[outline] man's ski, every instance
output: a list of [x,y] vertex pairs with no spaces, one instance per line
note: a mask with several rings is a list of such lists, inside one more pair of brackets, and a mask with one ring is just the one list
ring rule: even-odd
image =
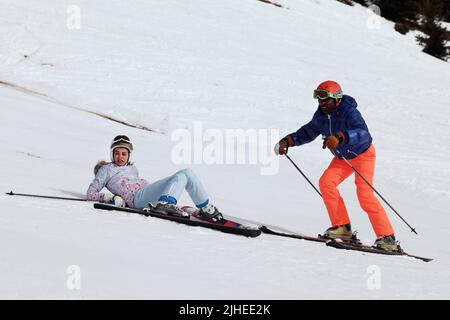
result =
[[216,230],[223,232],[250,237],[258,237],[262,232],[258,229],[249,227],[227,219],[223,219],[220,223],[218,222],[207,221],[198,217],[194,214],[186,217],[170,215],[154,211],[154,210],[149,208],[145,210],[130,208],[123,208],[112,205],[101,203],[94,203],[94,208],[105,210],[113,210],[127,212],[147,216],[173,221],[184,224],[194,226],[198,226]]
[[347,242],[335,241],[331,240],[326,242],[326,245],[339,249],[353,250],[365,252],[369,253],[389,255],[406,256],[421,260],[425,262],[429,262],[433,260],[432,258],[427,258],[409,254],[403,251],[399,252],[392,252],[380,249],[370,246],[358,243]]
[[309,236],[297,233],[285,231],[277,231],[273,229],[275,228],[270,228],[264,225],[263,225],[259,227],[259,230],[264,233],[269,234],[285,237],[300,239],[309,241],[322,242],[326,242],[329,240],[318,236],[317,237]]
[[318,236],[317,237],[309,236],[298,233],[287,231],[277,231],[264,225],[259,228],[263,233],[292,238],[300,239],[310,241],[321,242],[326,243],[327,246],[333,247],[339,249],[343,249],[360,251],[369,253],[389,255],[406,256],[428,262],[432,261],[434,259],[422,257],[414,255],[404,252],[391,252],[384,250],[375,248],[361,243],[355,242],[349,242],[337,241],[330,239],[325,238]]

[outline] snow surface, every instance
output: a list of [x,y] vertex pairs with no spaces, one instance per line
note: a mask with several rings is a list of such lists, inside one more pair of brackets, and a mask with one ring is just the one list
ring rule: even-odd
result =
[[[410,258],[375,255],[338,250],[316,243],[265,235],[251,239],[139,216],[94,210],[91,203],[0,196],[0,299],[346,299],[450,299],[450,250],[448,246],[450,154],[446,144],[450,123],[450,65],[421,52],[413,37],[394,32],[392,24],[360,6],[350,7],[333,0],[278,0],[283,9],[254,0],[76,1],[52,1],[0,0],[0,141],[1,145],[0,190],[82,198],[93,176],[93,167],[99,159],[108,159],[111,139],[118,134],[130,135],[135,147],[134,160],[143,178],[154,181],[185,167],[192,168],[204,183],[215,205],[232,216],[314,235],[329,227],[328,217],[320,198],[286,159],[271,157],[271,161],[280,161],[276,175],[261,175],[262,164],[177,164],[172,161],[172,133],[183,127],[192,131],[197,120],[205,127],[223,132],[227,129],[278,130],[280,136],[295,130],[310,119],[316,107],[311,90],[324,79],[337,79],[347,93],[355,97],[372,133],[378,155],[375,186],[420,234],[415,236],[386,206],[404,250],[436,259],[428,264]],[[290,155],[315,183],[332,158],[318,140],[290,151]],[[368,220],[357,201],[352,178],[340,185],[355,228],[364,242],[372,243],[375,237]],[[128,127],[83,110],[93,112],[154,129],[154,133]],[[80,29],[70,29],[67,23],[73,12],[73,4],[81,10]],[[79,289],[71,287],[73,265],[80,271]],[[273,142],[261,141],[259,147],[269,155]],[[185,194],[180,202],[192,204]]]

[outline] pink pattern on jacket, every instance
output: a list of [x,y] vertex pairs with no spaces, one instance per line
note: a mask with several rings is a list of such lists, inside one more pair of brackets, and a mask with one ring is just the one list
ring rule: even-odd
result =
[[134,208],[134,199],[138,191],[149,184],[147,181],[139,177],[137,168],[133,165],[119,166],[113,163],[107,163],[100,168],[95,176],[94,180],[91,183],[87,191],[87,200],[103,201],[104,193],[99,193],[105,186],[112,194],[121,196],[129,207]]

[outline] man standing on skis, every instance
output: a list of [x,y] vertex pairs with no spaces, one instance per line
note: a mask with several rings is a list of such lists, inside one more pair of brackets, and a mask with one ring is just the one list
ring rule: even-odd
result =
[[[289,147],[298,146],[311,142],[321,134],[324,140],[323,149],[327,148],[333,153],[334,157],[330,164],[321,177],[319,183],[320,189],[332,226],[326,230],[324,236],[328,238],[348,240],[352,239],[352,233],[350,221],[344,201],[336,187],[355,171],[343,159],[347,159],[355,169],[363,175],[369,183],[373,184],[376,154],[368,128],[357,107],[355,99],[348,95],[344,95],[339,84],[334,81],[325,81],[319,85],[313,94],[314,99],[318,99],[319,106],[311,121],[303,126],[295,132],[288,135],[279,141],[275,147],[275,154],[280,155],[286,154]],[[356,191],[361,208],[367,213],[377,238],[373,246],[389,251],[399,251],[400,247],[395,239],[393,228],[385,211],[370,187],[359,175],[355,175]]]

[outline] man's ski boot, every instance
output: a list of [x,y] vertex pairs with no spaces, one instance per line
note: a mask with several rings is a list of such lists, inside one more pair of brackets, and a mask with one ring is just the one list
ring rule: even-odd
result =
[[384,236],[377,238],[373,246],[375,248],[391,252],[401,252],[403,251],[400,246],[398,240],[397,242],[394,235],[389,235],[391,236]]
[[207,218],[213,221],[214,222],[221,222],[219,221],[223,220],[223,216],[216,207],[211,204],[207,204],[207,205],[200,209],[198,213],[201,217]]
[[347,242],[358,242],[357,237],[356,239],[356,234],[352,233],[351,226],[351,224],[347,224],[345,225],[333,226],[329,228],[325,231],[323,235],[319,235],[320,237],[333,240],[337,240],[338,239]]
[[162,201],[158,201],[154,207],[149,203],[149,207],[154,211],[160,213],[169,215],[173,216],[186,217],[184,218],[189,217],[189,213],[186,212],[174,204],[168,202]]

